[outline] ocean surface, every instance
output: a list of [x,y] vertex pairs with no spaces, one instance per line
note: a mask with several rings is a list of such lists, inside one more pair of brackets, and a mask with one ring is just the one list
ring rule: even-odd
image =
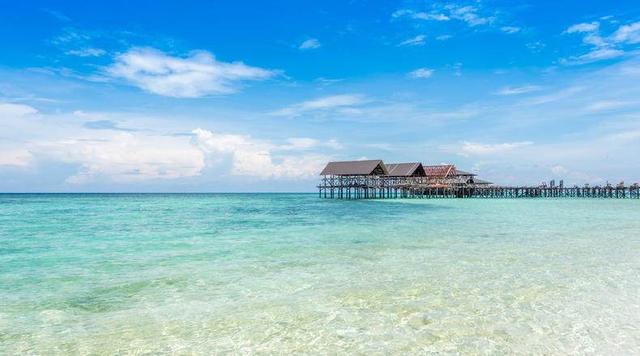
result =
[[239,353],[376,354],[437,353],[450,354],[596,354],[627,355],[640,353],[640,200],[557,199],[485,200],[409,200],[343,201],[318,199],[315,194],[226,194],[20,195],[0,194],[0,355],[35,354],[235,354]]

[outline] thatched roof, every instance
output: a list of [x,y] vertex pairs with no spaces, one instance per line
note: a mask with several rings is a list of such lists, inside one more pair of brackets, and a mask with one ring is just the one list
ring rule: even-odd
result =
[[363,160],[359,161],[347,161],[329,162],[319,175],[355,176],[356,175],[384,175],[388,174],[388,171],[382,160]]
[[388,176],[399,177],[408,177],[413,176],[424,177],[426,174],[424,169],[421,163],[417,162],[411,163],[402,163],[386,164],[388,171]]

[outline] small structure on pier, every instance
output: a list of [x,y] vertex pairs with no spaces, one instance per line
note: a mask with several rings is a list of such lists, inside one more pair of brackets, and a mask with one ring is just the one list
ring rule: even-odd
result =
[[382,160],[362,160],[360,161],[347,161],[329,162],[320,174],[322,176],[379,176],[388,174],[388,170]]
[[423,166],[420,162],[414,162],[412,163],[399,163],[387,164],[386,166],[388,170],[387,176],[392,177],[426,177],[425,170]]

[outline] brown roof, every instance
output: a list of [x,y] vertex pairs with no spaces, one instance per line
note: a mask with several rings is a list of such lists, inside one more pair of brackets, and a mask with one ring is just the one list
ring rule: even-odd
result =
[[456,167],[455,173],[456,175],[463,176],[475,176],[477,175],[473,173],[460,170],[459,171]]
[[386,164],[389,173],[386,175],[391,176],[398,177],[415,176],[419,176],[424,177],[425,173],[424,169],[421,163],[417,162],[410,163],[402,163]]
[[319,175],[384,175],[388,174],[388,171],[382,160],[362,160],[360,161],[347,161],[329,162]]
[[448,177],[455,173],[456,169],[454,165],[435,165],[433,166],[423,166],[427,177],[436,178],[443,178]]

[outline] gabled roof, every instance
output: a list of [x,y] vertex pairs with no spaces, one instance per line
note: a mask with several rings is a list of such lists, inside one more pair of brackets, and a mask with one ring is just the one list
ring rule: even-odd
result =
[[336,175],[341,176],[356,175],[384,175],[388,174],[388,171],[382,160],[363,160],[359,161],[347,161],[329,162],[319,175]]
[[477,175],[473,173],[460,170],[459,171],[456,167],[455,173],[456,175],[463,176],[475,176]]
[[388,171],[388,176],[398,177],[402,177],[417,176],[423,177],[426,175],[423,167],[421,163],[417,162],[413,162],[411,163],[402,163],[386,164]]
[[435,165],[433,166],[423,166],[427,177],[434,178],[443,178],[448,177],[455,174],[456,169],[454,165]]

